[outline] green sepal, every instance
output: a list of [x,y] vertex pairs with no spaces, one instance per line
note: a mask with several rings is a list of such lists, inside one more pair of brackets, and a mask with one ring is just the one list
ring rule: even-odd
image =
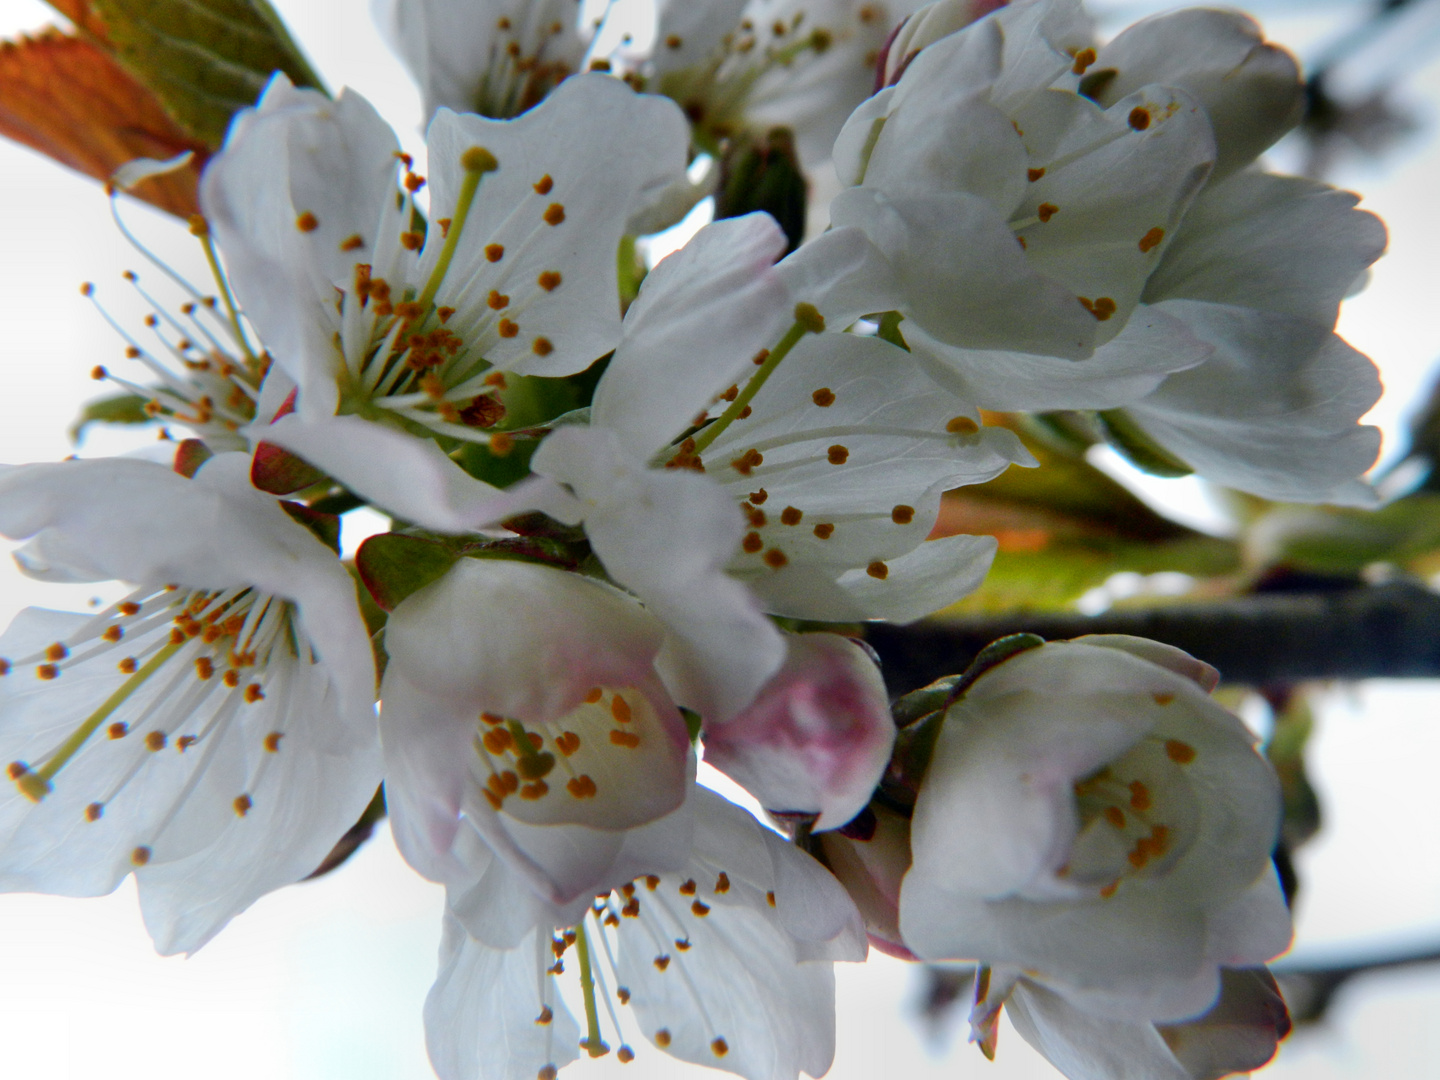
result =
[[953,699],[955,686],[961,679],[960,674],[943,677],[926,686],[902,696],[892,703],[891,711],[897,730],[913,726],[932,714],[944,710]]
[[702,718],[699,713],[683,707],[679,707],[680,714],[685,723],[690,740],[693,744],[699,739],[702,729]]
[[909,353],[910,349],[899,326],[905,317],[897,311],[889,311],[880,315],[876,337]]
[[303,503],[286,500],[281,500],[279,505],[294,521],[305,527],[323,543],[339,555],[341,530],[340,518],[336,515],[317,510]]
[[1194,471],[1190,466],[1161,447],[1122,409],[1111,409],[1096,414],[1108,443],[1138,468],[1153,475],[1169,478],[1191,476]]
[[381,609],[388,612],[411,594],[439,579],[461,558],[507,559],[537,563],[568,571],[579,570],[590,554],[588,544],[531,536],[497,539],[474,536],[458,537],[436,537],[402,533],[386,533],[370,537],[357,550],[355,562],[360,579]]
[[382,610],[389,612],[408,596],[442,577],[461,556],[441,541],[396,533],[387,533],[369,537],[360,546],[355,555],[356,569],[367,591]]
[[715,220],[761,211],[771,214],[784,232],[788,241],[785,255],[795,251],[803,240],[805,230],[808,186],[800,166],[792,132],[788,128],[775,127],[764,135],[735,139],[721,159],[719,187],[715,197]]
[[932,757],[935,745],[949,709],[977,679],[1013,656],[1044,644],[1044,639],[1035,634],[1021,633],[1001,638],[984,648],[963,674],[943,677],[920,689],[903,696],[892,705],[892,715],[898,728],[894,750],[877,790],[877,799],[895,812],[907,815],[912,810]]
[[173,464],[174,471],[187,478],[193,478],[204,463],[215,455],[202,440],[192,438],[181,441],[177,446]]
[[376,825],[388,815],[383,785],[378,789],[358,820],[339,840],[317,869],[301,880],[307,881],[320,877],[338,868],[359,850],[372,836]]
[[251,482],[258,490],[277,495],[288,495],[312,486],[327,478],[325,473],[282,447],[262,441],[256,446],[251,465]]
[[1033,633],[1016,633],[998,639],[983,648],[956,682],[951,701],[960,699],[969,688],[983,675],[1016,655],[1044,645],[1045,639]]
[[147,413],[145,407],[150,399],[139,395],[126,393],[97,399],[85,403],[67,432],[72,443],[79,443],[89,425],[93,423],[122,424],[142,424],[151,422],[155,419]]
[[267,0],[91,0],[119,60],[159,98],[173,118],[196,139],[218,149],[236,112],[254,104],[275,70],[283,71],[296,86],[325,90],[323,84]]

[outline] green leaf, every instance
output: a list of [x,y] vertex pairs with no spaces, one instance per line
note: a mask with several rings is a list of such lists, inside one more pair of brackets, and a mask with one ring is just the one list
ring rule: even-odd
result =
[[282,71],[299,87],[325,88],[267,0],[93,0],[93,7],[103,20],[111,44],[118,59],[156,94],[176,121],[196,138],[216,149],[222,144],[232,116],[241,109],[253,105],[274,71]]
[[145,411],[145,406],[150,399],[137,394],[120,394],[91,401],[84,404],[79,414],[71,426],[68,433],[72,442],[78,443],[91,423],[138,424],[151,422],[153,418]]
[[993,481],[949,492],[941,506],[940,531],[949,534],[993,535],[999,540],[999,552],[981,588],[943,614],[972,614],[1019,610],[1060,610],[1118,572],[1154,573],[1173,570],[1204,578],[1235,572],[1241,563],[1238,546],[1229,540],[1207,536],[1168,520],[1085,460],[1021,431],[1022,438],[1041,465],[1035,469],[1012,468]]
[[1440,550],[1440,494],[1422,493],[1403,498],[1375,511],[1328,507],[1277,506],[1257,521],[1254,531],[1265,538],[1267,548],[1263,553],[1267,562],[1320,573],[1354,574],[1374,563],[1389,562],[1423,572],[1432,570],[1435,556]]
[[439,541],[393,533],[368,537],[356,552],[355,563],[362,582],[381,609],[389,613],[405,598],[442,577],[461,556]]

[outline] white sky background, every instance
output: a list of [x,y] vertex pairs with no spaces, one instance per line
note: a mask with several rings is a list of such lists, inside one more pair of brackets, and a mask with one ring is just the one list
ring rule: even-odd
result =
[[[184,1080],[423,1080],[431,1076],[423,1051],[420,1008],[434,971],[442,896],[403,865],[384,831],[345,868],[325,880],[262,899],[192,960],[157,958],[142,929],[129,882],[108,899],[0,895],[0,1073],[48,1078]],[[1305,890],[1298,915],[1301,953],[1328,954],[1352,944],[1440,941],[1440,788],[1431,775],[1440,755],[1440,723],[1431,686],[1391,683],[1332,693],[1312,763],[1326,800],[1327,830],[1302,856]],[[100,389],[87,375],[94,363],[120,363],[121,343],[77,292],[80,281],[94,280],[108,309],[136,330],[147,307],[128,295],[118,272],[144,266],[116,234],[97,186],[21,148],[0,144],[0,380],[0,462],[54,460],[73,451],[64,434],[78,403]],[[1366,293],[1347,303],[1340,330],[1380,364],[1390,393],[1372,415],[1391,435],[1440,353],[1435,255],[1440,245],[1435,179],[1440,173],[1440,69],[1433,65],[1407,84],[1430,130],[1377,168],[1340,173],[1391,226],[1391,247]],[[949,1054],[931,1054],[908,1011],[916,986],[907,966],[880,958],[861,967],[840,965],[838,1062],[829,1076],[1026,1080],[1058,1076],[1007,1029],[995,1066],[958,1043]],[[1279,1080],[1384,1077],[1406,1080],[1440,1074],[1440,1036],[1432,1019],[1440,1005],[1440,978],[1422,974],[1369,981],[1341,1000],[1329,1030],[1293,1040],[1266,1076]],[[371,98],[412,149],[418,148],[418,98],[372,28],[364,0],[281,0],[277,5],[331,87],[350,84]],[[16,574],[0,565],[0,623],[25,604],[79,608],[105,588],[39,585]],[[130,204],[126,218],[196,282],[205,280],[198,249],[182,228]],[[565,1076],[670,1077],[701,1073],[652,1050],[631,1031],[637,1062],[574,1066]],[[1340,25],[1334,14],[1312,12],[1269,18],[1271,36],[1305,50]],[[37,0],[0,0],[0,36],[43,25],[50,11]],[[130,445],[124,436],[97,436],[83,448],[91,456]]]

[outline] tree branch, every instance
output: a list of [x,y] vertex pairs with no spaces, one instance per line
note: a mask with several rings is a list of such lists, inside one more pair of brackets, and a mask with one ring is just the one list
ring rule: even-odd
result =
[[931,621],[904,628],[875,623],[867,628],[866,639],[880,656],[888,686],[898,696],[943,676],[962,672],[986,644],[1010,633],[1031,632],[1053,641],[1091,634],[1128,634],[1170,643],[1217,667],[1226,682],[1251,685],[1312,679],[1440,677],[1440,596],[1413,583],[1394,583],[1322,593],[1272,593],[1201,604],[1179,603],[1141,609],[1117,609],[1094,616],[1063,613],[1014,613],[991,617]]

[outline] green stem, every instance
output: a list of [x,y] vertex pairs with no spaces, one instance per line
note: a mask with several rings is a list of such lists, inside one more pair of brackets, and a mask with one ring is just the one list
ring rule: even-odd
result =
[[[806,333],[823,331],[823,320],[819,320],[819,331],[816,327],[819,316],[810,305],[797,305],[797,319],[736,398],[717,419],[695,437],[694,453],[698,455],[704,452],[739,416],[753,399],[779,364]],[[801,312],[800,308],[809,308],[808,312]]]
[[38,802],[51,790],[50,781],[83,746],[106,719],[133,694],[135,690],[184,645],[185,641],[168,643],[102,703],[100,707],[73,732],[42,767],[19,778],[17,783],[28,798]]
[[598,1011],[588,938],[583,921],[576,925],[576,946],[580,968],[580,978],[583,994],[587,1026],[587,1034],[584,1045],[590,1057],[597,1058],[608,1052],[608,1047],[601,1041]]

